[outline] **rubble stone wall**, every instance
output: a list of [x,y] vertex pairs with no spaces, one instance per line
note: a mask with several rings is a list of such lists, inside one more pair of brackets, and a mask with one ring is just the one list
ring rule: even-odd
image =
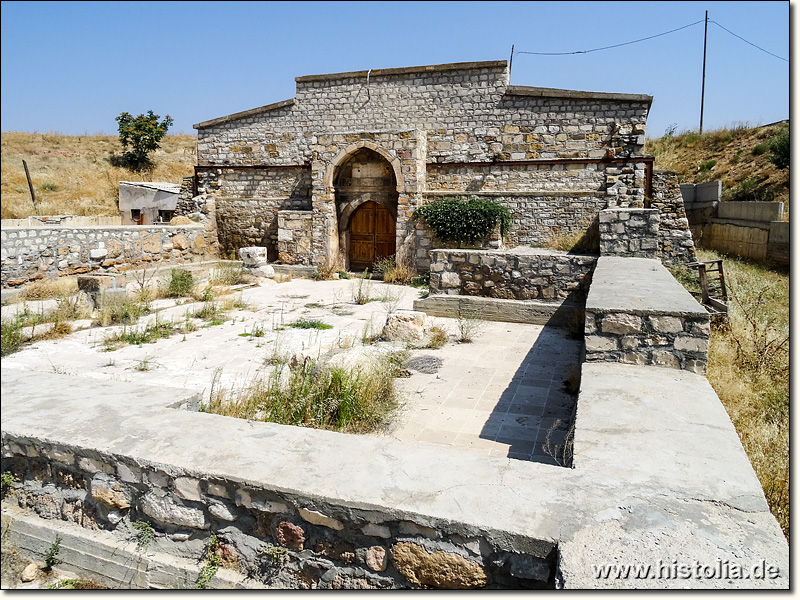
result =
[[[19,480],[3,503],[11,502],[43,519],[66,522],[88,529],[110,532],[132,547],[138,536],[133,522],[148,523],[154,535],[142,552],[161,551],[204,564],[211,533],[217,540],[216,550],[220,565],[250,578],[252,588],[261,586],[288,589],[371,589],[414,588],[466,589],[491,587],[510,588],[554,588],[555,543],[520,539],[513,535],[499,535],[455,523],[427,518],[418,522],[381,508],[357,508],[333,505],[322,499],[261,487],[257,484],[214,475],[189,473],[174,465],[152,464],[127,457],[3,434],[3,470]],[[126,587],[135,586],[131,569],[121,571]],[[99,575],[107,585],[120,586],[113,573]],[[519,546],[532,549],[526,553],[515,550]],[[216,587],[212,576],[209,587]]]
[[39,279],[96,272],[103,273],[123,272],[133,268],[166,262],[178,262],[207,260],[218,257],[217,237],[211,222],[205,224],[173,226],[163,225],[140,226],[41,228],[3,228],[0,234],[2,241],[2,287],[12,287]]
[[597,260],[595,256],[573,255],[555,251],[531,249],[525,252],[502,252],[483,250],[453,250],[437,249],[432,251],[430,291],[431,295],[439,294],[477,296],[505,299],[557,301],[569,300],[576,303],[583,301],[591,283],[591,275]]

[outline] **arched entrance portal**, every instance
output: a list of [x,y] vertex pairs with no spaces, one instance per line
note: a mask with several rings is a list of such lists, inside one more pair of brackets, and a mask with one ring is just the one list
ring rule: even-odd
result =
[[371,266],[376,259],[394,255],[396,246],[395,231],[395,221],[383,206],[373,201],[369,201],[360,205],[353,214],[350,224],[350,240],[348,252],[350,269],[362,270]]
[[362,270],[370,267],[376,259],[396,254],[396,229],[398,192],[394,171],[388,161],[377,152],[368,148],[360,148],[351,154],[336,170],[334,182],[339,235],[340,258],[347,269]]

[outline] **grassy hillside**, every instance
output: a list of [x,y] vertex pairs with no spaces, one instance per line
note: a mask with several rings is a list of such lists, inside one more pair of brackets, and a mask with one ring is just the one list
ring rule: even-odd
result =
[[764,127],[738,127],[703,133],[689,132],[678,135],[666,135],[660,138],[646,141],[646,152],[655,156],[655,168],[675,171],[681,183],[702,183],[710,181],[721,180],[723,184],[723,200],[783,201],[785,217],[788,221],[789,203],[789,169],[779,169],[770,162],[769,143],[775,136],[788,129],[788,123],[781,123]]
[[154,165],[152,171],[138,172],[112,165],[111,158],[122,154],[123,149],[117,136],[67,136],[55,133],[37,134],[14,132],[0,133],[2,169],[0,216],[4,218],[23,218],[37,213],[32,203],[22,160],[27,162],[39,207],[38,214],[48,215],[65,214],[110,216],[118,214],[117,195],[119,181],[164,181],[180,183],[182,177],[192,175],[195,162],[196,138],[190,135],[166,136],[161,143],[161,149],[151,155]]

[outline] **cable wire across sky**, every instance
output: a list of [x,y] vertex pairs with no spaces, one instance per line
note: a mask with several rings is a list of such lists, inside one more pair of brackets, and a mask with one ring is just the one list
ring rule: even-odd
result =
[[[631,41],[613,45],[586,50],[582,50],[566,52],[543,52],[517,51],[513,54],[525,54],[543,56],[559,56],[585,54],[621,47],[646,41],[683,30],[705,22],[705,18],[701,20],[661,33]],[[710,19],[708,22],[716,25],[728,33],[763,52],[788,63],[789,60],[770,52],[734,33],[717,22]]]

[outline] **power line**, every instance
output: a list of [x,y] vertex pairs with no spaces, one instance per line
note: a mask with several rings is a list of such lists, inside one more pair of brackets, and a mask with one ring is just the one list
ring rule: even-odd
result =
[[714,24],[718,26],[735,37],[754,47],[763,52],[788,63],[790,61],[787,59],[772,53],[764,49],[734,33],[715,21],[711,20],[709,22]]
[[[559,56],[584,54],[621,47],[645,41],[666,35],[703,23],[705,19],[668,31],[643,38],[618,44],[586,50],[582,50],[567,52],[541,52],[517,51],[512,54],[524,54],[546,56]],[[708,22],[716,25],[728,33],[763,52],[788,63],[789,60],[768,51],[736,34],[715,21],[709,20]]]
[[665,32],[639,39],[614,45],[587,50],[583,50],[570,52],[537,52],[517,51],[516,54],[547,55],[551,56],[562,55],[566,55],[585,54],[598,51],[610,49],[633,44],[670,34],[704,22],[705,20],[703,19],[687,25]]

